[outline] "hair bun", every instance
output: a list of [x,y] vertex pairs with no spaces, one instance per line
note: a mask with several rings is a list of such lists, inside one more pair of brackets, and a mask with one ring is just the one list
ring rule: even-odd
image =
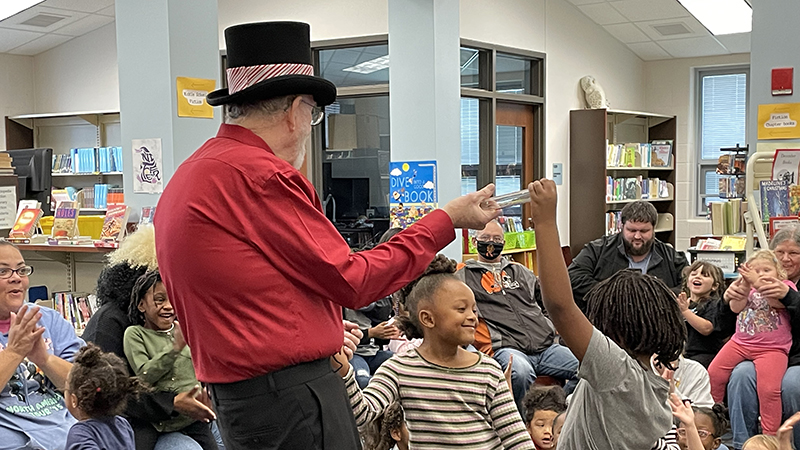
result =
[[722,403],[715,403],[712,407],[712,411],[720,417],[726,420],[728,420],[729,416],[729,412],[727,407]]
[[456,273],[457,264],[455,261],[442,254],[437,254],[433,261],[429,265],[422,276],[443,273]]

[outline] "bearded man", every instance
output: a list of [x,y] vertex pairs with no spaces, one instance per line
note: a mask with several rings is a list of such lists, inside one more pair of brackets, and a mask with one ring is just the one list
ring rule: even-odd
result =
[[624,269],[635,269],[660,279],[676,292],[680,289],[683,269],[688,265],[684,252],[676,252],[672,246],[655,238],[655,226],[657,219],[657,211],[653,205],[645,201],[636,201],[626,205],[621,211],[622,231],[614,235],[602,237],[586,244],[569,267],[569,274],[576,304],[585,312],[586,304],[584,297],[595,285]]

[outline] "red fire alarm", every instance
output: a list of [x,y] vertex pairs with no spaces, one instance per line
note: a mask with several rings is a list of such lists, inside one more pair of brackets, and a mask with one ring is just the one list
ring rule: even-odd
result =
[[793,79],[793,68],[774,68],[772,71],[772,96],[783,95],[791,95],[793,91],[792,89]]

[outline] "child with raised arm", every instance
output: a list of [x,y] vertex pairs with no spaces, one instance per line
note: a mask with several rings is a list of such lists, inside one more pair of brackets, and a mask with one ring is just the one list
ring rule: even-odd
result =
[[684,324],[674,295],[664,283],[654,277],[625,269],[597,285],[586,295],[588,319],[575,304],[566,267],[562,255],[556,223],[556,186],[552,180],[541,180],[530,183],[531,208],[537,239],[537,257],[544,304],[562,339],[581,363],[579,370],[580,380],[570,401],[564,426],[558,441],[558,450],[635,450],[648,449],[672,428],[672,416],[667,400],[670,385],[659,373],[671,368],[670,362],[677,360],[683,349],[686,337]]
[[490,357],[465,350],[464,346],[473,342],[478,321],[474,296],[470,288],[454,276],[457,264],[443,255],[438,255],[424,274],[401,291],[408,317],[398,316],[398,326],[409,339],[424,338],[420,346],[403,354],[396,354],[379,367],[364,391],[359,389],[349,362],[341,353],[334,356],[331,363],[344,379],[357,425],[362,428],[396,401],[404,409],[409,436],[409,447],[418,450],[438,450],[457,447],[486,450],[534,450],[533,444],[520,417],[500,365]]

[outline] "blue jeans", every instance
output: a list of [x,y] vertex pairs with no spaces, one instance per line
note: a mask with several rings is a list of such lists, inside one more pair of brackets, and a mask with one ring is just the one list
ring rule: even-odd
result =
[[[753,361],[744,361],[736,366],[731,375],[727,392],[734,448],[740,449],[748,438],[758,433],[758,427],[759,405],[756,388],[756,375]],[[781,392],[783,411],[783,420],[788,419],[791,415],[800,410],[800,366],[793,366],[788,368],[782,382]],[[800,450],[800,430],[794,430],[794,446]]]
[[350,363],[354,371],[357,383],[361,389],[365,389],[368,384],[371,377],[380,366],[393,355],[393,352],[380,350],[373,356],[368,356],[354,355]]
[[521,351],[510,348],[503,348],[496,351],[493,358],[505,369],[508,365],[509,357],[513,354],[512,374],[511,378],[514,398],[520,413],[524,416],[524,409],[522,401],[529,388],[534,382],[538,375],[545,375],[560,379],[567,380],[566,390],[570,393],[577,383],[578,360],[567,347],[557,344],[553,344],[540,353],[527,355]]
[[202,448],[194,439],[179,432],[171,432],[159,436],[156,444],[153,450],[202,450]]

